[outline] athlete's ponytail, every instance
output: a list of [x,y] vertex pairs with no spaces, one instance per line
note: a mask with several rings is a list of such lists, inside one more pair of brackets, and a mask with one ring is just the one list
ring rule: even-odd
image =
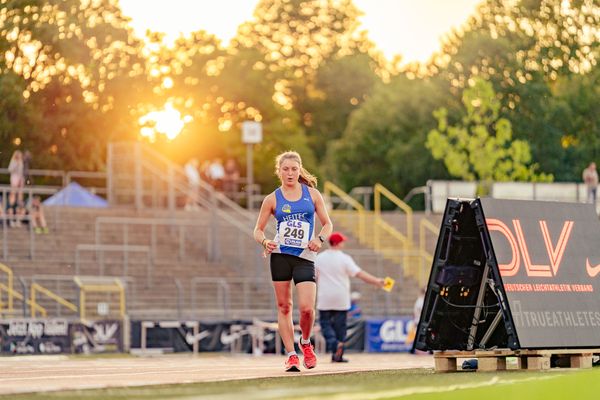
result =
[[280,154],[276,157],[275,166],[275,172],[277,176],[280,176],[280,169],[281,165],[285,160],[290,159],[295,161],[299,163],[300,169],[300,173],[299,182],[311,187],[316,188],[317,184],[317,178],[305,169],[302,165],[302,161],[300,156],[297,152],[293,151],[287,151]]

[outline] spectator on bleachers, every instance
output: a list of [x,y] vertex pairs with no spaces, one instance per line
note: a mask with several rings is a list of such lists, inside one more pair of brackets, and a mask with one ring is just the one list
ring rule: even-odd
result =
[[582,174],[583,181],[587,188],[587,202],[596,205],[597,193],[597,189],[599,182],[598,172],[597,171],[595,162],[591,162],[584,170]]
[[209,160],[205,160],[201,165],[199,169],[200,179],[208,183],[211,183],[210,172],[209,173],[211,163]]
[[185,210],[191,210],[198,208],[199,193],[201,180],[200,175],[198,168],[199,164],[198,159],[192,158],[185,164],[184,168],[185,172],[188,182],[188,197],[186,201]]
[[7,204],[6,214],[1,217],[6,219],[7,225],[11,227],[20,227],[28,222],[27,219],[27,213],[25,205],[22,203],[17,202],[13,205]]
[[26,150],[23,155],[23,171],[24,185],[30,185],[32,184],[32,180],[30,174],[30,168],[32,156],[30,151]]
[[21,221],[18,215],[19,209],[23,207],[24,170],[23,155],[20,150],[16,150],[13,154],[9,163],[8,169],[10,173],[10,190],[8,202],[8,213],[9,218],[12,214],[12,219],[10,219],[10,226],[21,226]]
[[223,180],[225,176],[225,171],[222,162],[221,158],[215,158],[210,165],[209,170],[209,174],[211,183],[216,190],[221,191],[223,188]]
[[27,213],[29,214],[30,222],[36,234],[46,234],[49,232],[46,221],[42,205],[40,196],[36,195],[30,197],[29,207],[28,205],[27,209]]
[[235,196],[238,191],[238,186],[240,175],[239,169],[237,163],[234,158],[229,158],[225,164],[224,170],[225,174],[223,182],[223,186],[225,194],[230,198],[235,200]]

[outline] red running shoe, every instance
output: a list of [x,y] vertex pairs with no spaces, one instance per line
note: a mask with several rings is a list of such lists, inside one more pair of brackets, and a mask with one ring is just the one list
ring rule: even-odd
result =
[[300,341],[300,347],[302,351],[304,357],[303,358],[303,364],[305,368],[310,369],[316,367],[317,362],[317,358],[312,344],[311,343],[307,344],[302,344]]
[[299,359],[297,355],[290,355],[286,361],[285,364],[285,371],[288,372],[298,372],[300,371],[300,367]]

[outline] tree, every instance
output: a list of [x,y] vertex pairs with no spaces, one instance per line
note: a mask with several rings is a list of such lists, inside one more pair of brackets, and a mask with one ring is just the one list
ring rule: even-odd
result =
[[264,56],[255,48],[237,48],[223,49],[215,37],[199,30],[186,38],[180,38],[172,49],[160,44],[160,37],[152,35],[155,50],[148,56],[153,60],[155,101],[149,105],[147,111],[160,108],[167,101],[183,114],[192,117],[177,137],[171,141],[156,139],[156,148],[180,164],[193,156],[203,160],[234,157],[242,168],[246,165],[246,146],[241,141],[241,127],[243,122],[249,120],[262,122],[264,142],[254,147],[255,171],[255,182],[260,184],[263,190],[268,190],[276,184],[276,178],[273,173],[273,160],[278,153],[291,148],[300,152],[307,167],[314,169],[315,163],[297,112],[274,101],[276,95],[278,78],[282,75],[270,73],[265,69]]
[[[144,96],[145,72],[140,43],[133,38],[131,31],[114,0],[89,1],[63,0],[49,3],[37,0],[19,1],[0,0],[2,7],[0,14],[0,75],[16,75],[20,82],[13,87],[20,88],[19,94],[27,106],[23,111],[30,110],[40,118],[29,119],[27,135],[12,136],[13,142],[20,138],[20,146],[31,150],[34,155],[34,165],[62,169],[100,169],[104,167],[106,143],[112,139],[135,138],[134,119],[130,112]],[[13,130],[11,136],[19,133]]]
[[254,19],[241,25],[234,42],[234,48],[255,48],[265,56],[265,62],[270,71],[284,71],[284,79],[294,81],[314,74],[323,61],[342,51],[348,51],[357,46],[356,33],[359,23],[357,19],[360,13],[350,0],[260,0],[254,12]]
[[[377,79],[375,73],[383,70],[383,57],[379,57],[375,51],[373,43],[368,40],[365,32],[360,32],[358,18],[361,13],[350,0],[261,0],[256,7],[253,20],[240,26],[237,37],[232,42],[235,49],[254,48],[262,54],[265,72],[276,80],[275,101],[287,109],[294,108],[300,116],[311,146],[318,158],[322,159],[325,154],[328,141],[339,137],[345,128],[350,111],[367,97]],[[341,76],[347,76],[357,73],[353,79],[342,81]]]
[[306,101],[306,107],[310,115],[310,125],[306,128],[311,146],[320,160],[324,159],[327,148],[326,144],[341,137],[347,125],[350,114],[359,107],[371,94],[376,84],[380,82],[380,78],[376,75],[371,66],[373,60],[368,54],[358,53],[338,58],[329,60],[319,67],[316,73],[315,89]]
[[434,160],[424,146],[427,131],[435,126],[435,121],[431,116],[433,110],[445,101],[445,92],[436,81],[428,79],[410,79],[403,74],[396,77],[388,84],[379,84],[368,99],[351,114],[348,125],[340,139],[333,142],[328,150],[325,164],[328,176],[347,190],[357,186],[372,186],[377,182],[381,183],[397,194],[403,197],[411,188],[424,185],[431,177],[447,177],[442,163]]
[[28,140],[28,137],[37,118],[35,113],[30,104],[25,101],[21,94],[24,89],[24,84],[20,77],[11,72],[7,72],[0,75],[0,139],[3,149],[0,153],[0,165],[7,166],[14,150],[18,149],[21,143]]
[[[573,1],[547,0],[524,0],[513,2],[502,0],[488,0],[479,7],[477,12],[462,29],[451,32],[445,40],[442,53],[430,67],[430,71],[449,83],[449,87],[459,104],[461,94],[472,78],[480,77],[491,82],[501,102],[500,116],[511,120],[515,138],[525,140],[529,143],[533,160],[539,165],[540,170],[552,174],[559,180],[578,180],[580,173],[571,173],[579,168],[579,163],[572,157],[573,145],[581,142],[578,137],[587,135],[598,136],[599,132],[582,130],[572,123],[578,119],[570,108],[573,102],[556,99],[562,82],[578,81],[593,73],[597,69],[599,49],[600,6],[593,0]],[[594,95],[581,97],[590,103],[586,105],[579,104],[578,109],[594,108]]]
[[531,156],[529,145],[523,140],[512,140],[512,129],[510,121],[505,118],[499,118],[500,103],[490,83],[480,79],[474,79],[471,87],[464,91],[462,100],[466,113],[458,124],[449,126],[446,108],[437,109],[434,113],[439,126],[429,132],[426,144],[435,159],[443,159],[448,172],[453,176],[471,181],[478,180],[483,182],[516,180],[521,181],[537,180],[548,181],[553,177],[549,175],[536,173],[536,164],[530,164]]

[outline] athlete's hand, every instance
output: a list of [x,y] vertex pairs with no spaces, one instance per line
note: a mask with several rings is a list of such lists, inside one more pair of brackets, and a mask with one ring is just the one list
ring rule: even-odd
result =
[[266,240],[265,243],[265,252],[268,254],[272,253],[277,247],[278,245],[275,241],[271,240]]
[[322,245],[321,241],[317,238],[318,239],[312,239],[308,244],[308,249],[314,252],[318,252],[321,249]]

